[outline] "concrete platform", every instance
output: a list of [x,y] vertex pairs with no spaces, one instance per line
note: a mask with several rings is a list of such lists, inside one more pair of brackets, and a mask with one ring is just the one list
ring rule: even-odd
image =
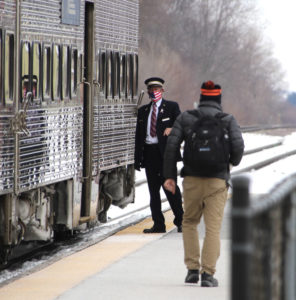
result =
[[[172,221],[174,216],[169,210],[165,215],[166,223],[168,232],[164,234],[142,234],[143,228],[148,228],[152,226],[151,217],[137,224],[129,227],[106,239],[101,242],[53,263],[45,268],[34,273],[14,281],[0,289],[0,300],[10,299],[21,300],[51,300],[55,299],[64,300],[99,300],[139,300],[143,299],[164,300],[188,300],[192,299],[213,300],[230,300],[230,249],[230,245],[227,213],[222,226],[221,254],[218,261],[216,277],[219,281],[219,288],[209,288],[201,287],[199,283],[195,285],[185,285],[184,281],[187,271],[183,262],[183,247],[182,234],[178,233]],[[200,230],[200,237],[203,237],[204,229],[201,223]]]
[[[226,300],[230,299],[229,254],[230,241],[223,239],[221,245],[221,255],[217,267],[216,277],[219,281],[219,287],[215,288],[207,288],[201,287],[199,282],[197,285],[185,285],[184,281],[187,271],[183,262],[183,252],[182,235],[174,230],[158,239],[153,241],[109,266],[100,272],[88,278],[79,284],[58,297],[57,299],[65,300],[98,299],[114,300],[123,299],[133,300],[146,299],[163,300],[167,299],[182,300],[199,299],[214,300]],[[111,237],[111,239],[117,239],[117,237]]]

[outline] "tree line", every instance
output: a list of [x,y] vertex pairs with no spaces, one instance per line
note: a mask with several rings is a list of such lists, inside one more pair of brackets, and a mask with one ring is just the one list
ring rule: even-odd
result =
[[164,98],[178,101],[182,110],[194,108],[194,102],[198,102],[200,94],[200,87],[203,81],[212,80],[222,86],[222,105],[224,110],[235,115],[241,125],[256,124],[267,124],[294,123],[296,109],[290,102],[286,101],[284,73],[278,60],[274,58],[271,45],[263,36],[263,30],[255,0],[140,0],[140,38],[139,43],[140,71],[139,75],[140,83],[140,88],[145,89],[143,82],[149,76],[160,76],[166,80]]

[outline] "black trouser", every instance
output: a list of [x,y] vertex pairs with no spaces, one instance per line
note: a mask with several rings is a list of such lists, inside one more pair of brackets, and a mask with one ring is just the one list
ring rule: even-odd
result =
[[[158,228],[165,228],[165,222],[161,207],[160,187],[163,186],[164,181],[163,174],[163,160],[159,149],[157,144],[152,145],[145,145],[144,155],[146,175],[150,194],[150,205],[152,216],[154,222],[154,226]],[[174,222],[175,226],[180,226],[182,223],[183,212],[182,203],[182,199],[179,187],[176,185],[176,191],[174,195],[170,192],[163,188],[170,205],[175,217]]]

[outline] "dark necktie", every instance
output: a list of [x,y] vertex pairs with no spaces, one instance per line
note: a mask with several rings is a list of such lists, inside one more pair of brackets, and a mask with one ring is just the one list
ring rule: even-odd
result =
[[151,137],[155,137],[156,135],[156,113],[157,107],[156,103],[153,103],[153,108],[151,118],[150,129],[150,133]]

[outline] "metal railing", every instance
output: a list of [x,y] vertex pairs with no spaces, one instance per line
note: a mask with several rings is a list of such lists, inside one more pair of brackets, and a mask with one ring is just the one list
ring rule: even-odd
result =
[[265,195],[255,198],[251,197],[249,191],[249,178],[243,175],[233,177],[232,235],[232,263],[231,300],[292,300],[296,299],[296,188],[296,173],[274,187],[272,191]]

